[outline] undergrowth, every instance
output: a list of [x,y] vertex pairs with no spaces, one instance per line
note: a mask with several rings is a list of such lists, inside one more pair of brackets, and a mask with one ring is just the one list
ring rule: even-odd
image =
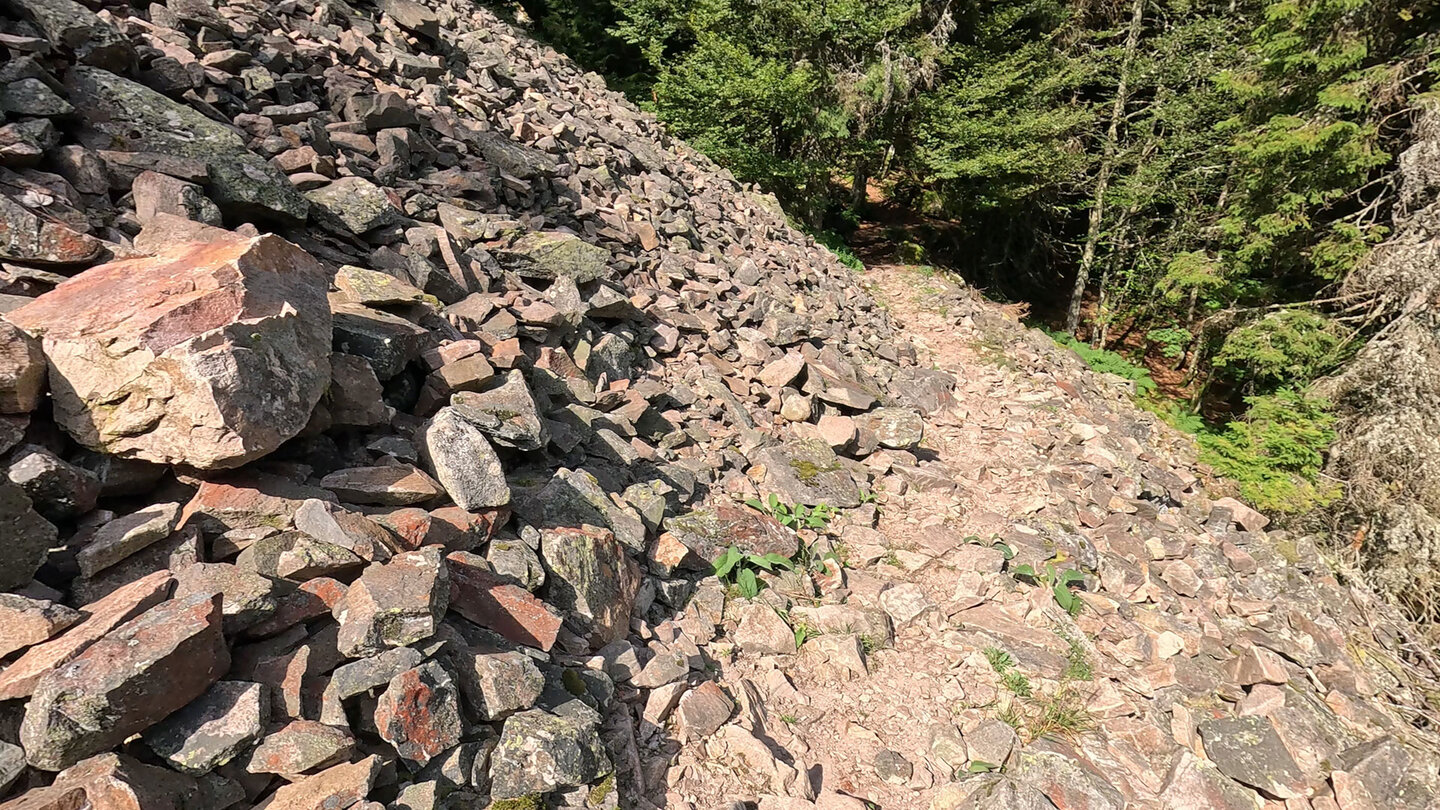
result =
[[829,250],[847,267],[857,272],[864,271],[865,267],[862,261],[852,252],[839,235],[831,231],[814,230],[809,232],[815,240]]
[[1330,504],[1340,496],[1340,485],[1321,479],[1325,452],[1334,440],[1334,417],[1327,402],[1307,392],[1288,389],[1246,398],[1244,416],[1221,425],[1207,423],[1188,403],[1161,394],[1148,370],[1115,351],[1094,348],[1064,333],[1044,330],[1055,342],[1074,351],[1093,371],[1114,374],[1135,384],[1135,405],[1153,413],[1173,427],[1194,436],[1199,448],[1199,460],[1232,483],[1240,496],[1260,510],[1285,515],[1302,514]]

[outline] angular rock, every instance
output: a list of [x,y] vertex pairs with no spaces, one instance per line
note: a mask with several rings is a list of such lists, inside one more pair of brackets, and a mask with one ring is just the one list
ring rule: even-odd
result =
[[175,573],[175,598],[218,595],[222,596],[224,630],[227,635],[234,635],[270,618],[279,609],[282,583],[232,564],[222,563],[197,563],[184,567]]
[[503,267],[527,278],[552,279],[567,277],[581,284],[610,276],[609,265],[612,255],[609,250],[589,243],[573,235],[559,232],[532,232],[523,235],[506,245],[493,247],[491,251]]
[[694,570],[707,570],[711,563],[733,545],[744,553],[763,556],[774,553],[789,558],[795,556],[799,547],[799,540],[796,534],[768,516],[746,507],[722,502],[710,507],[698,509],[683,515],[667,518],[665,528],[682,544],[693,552],[694,558],[680,566]]
[[116,564],[133,554],[170,535],[176,527],[181,513],[180,503],[162,503],[151,505],[131,514],[110,521],[97,530],[86,545],[77,553],[76,558],[81,574],[87,577]]
[[371,657],[354,661],[336,668],[323,692],[321,722],[339,727],[348,726],[343,704],[347,700],[377,687],[384,686],[395,676],[420,664],[423,657],[419,650],[409,647],[397,647]]
[[68,663],[106,634],[164,600],[174,579],[169,571],[157,571],[116,590],[99,600],[84,606],[88,617],[57,638],[32,647],[0,674],[0,700],[8,700],[30,696],[42,677]]
[[216,226],[222,226],[221,214],[217,206],[207,197],[200,186],[153,171],[144,171],[132,183],[132,193],[136,207],[136,216],[143,224],[159,214],[167,214]]
[[309,191],[305,195],[310,201],[342,223],[354,234],[360,234],[397,223],[404,215],[380,188],[362,177],[350,176],[340,178],[323,187]]
[[237,567],[266,576],[300,582],[320,577],[337,577],[347,579],[364,567],[366,561],[346,547],[316,539],[298,531],[280,533],[259,539],[242,551],[236,560]]
[[447,556],[451,587],[450,609],[482,627],[489,628],[512,642],[549,651],[555,642],[563,619],[528,591],[493,572],[483,558],[466,552],[454,552]]
[[384,381],[392,379],[420,357],[425,347],[432,339],[429,331],[403,318],[363,306],[347,303],[333,306],[333,349],[338,352],[362,357],[369,363],[378,379]]
[[300,774],[345,761],[354,752],[355,742],[347,730],[309,720],[295,720],[266,736],[250,755],[246,768],[250,773]]
[[873,433],[880,446],[891,449],[904,450],[912,449],[920,444],[924,435],[924,422],[919,414],[911,410],[903,408],[878,408],[861,417],[861,425]]
[[789,441],[781,446],[762,449],[753,454],[753,461],[764,466],[765,476],[760,488],[762,495],[776,494],[784,503],[814,506],[822,503],[837,508],[850,508],[860,505],[859,490],[847,469],[841,465],[831,448],[820,439],[802,440]]
[[241,217],[255,216],[287,223],[302,223],[309,215],[310,204],[275,167],[249,150],[238,131],[146,88],[103,70],[77,66],[68,76],[67,89],[84,122],[80,134],[81,143],[91,148],[127,152],[152,152],[192,159],[208,164],[209,194],[222,211]]
[[541,555],[547,571],[550,600],[555,606],[569,613],[569,618],[578,632],[590,640],[592,647],[598,648],[623,637],[629,630],[631,609],[639,584],[639,569],[627,556],[624,549],[611,532],[587,526],[576,529],[552,529],[542,532]]
[[751,603],[739,609],[739,625],[734,634],[734,640],[741,650],[758,655],[792,654],[796,652],[795,633],[769,604]]
[[34,506],[45,518],[54,522],[71,520],[93,509],[100,493],[100,483],[92,473],[68,463],[46,448],[35,445],[25,445],[14,451],[7,474],[11,482],[21,487],[31,499]]
[[467,703],[476,717],[487,722],[501,719],[517,711],[532,708],[545,687],[545,678],[531,658],[520,652],[468,654],[460,655],[458,679]]
[[351,807],[365,799],[380,772],[383,760],[379,755],[371,755],[357,762],[337,765],[280,788],[268,799],[255,806],[255,810],[332,810]]
[[467,511],[507,505],[510,501],[510,490],[501,463],[480,429],[456,407],[444,407],[423,427],[418,436],[421,455],[442,486],[459,507]]
[[381,736],[395,748],[401,758],[417,767],[422,767],[433,758],[459,744],[463,729],[458,690],[449,675],[437,662],[432,661],[396,675],[378,701],[374,717],[375,725]]
[[338,470],[322,478],[320,485],[334,493],[343,501],[348,503],[402,506],[425,502],[445,494],[445,490],[433,479],[422,471],[408,464],[395,464],[386,466],[360,467]]
[[350,302],[366,306],[398,305],[423,302],[427,299],[425,293],[407,282],[388,274],[351,265],[344,265],[337,271],[334,284],[343,296]]
[[325,297],[326,276],[317,262],[298,248],[272,235],[247,240],[180,246],[154,257],[119,261],[86,271],[5,317],[41,340],[48,361],[56,421],[83,445],[106,453],[204,469],[231,468],[269,453],[304,428],[329,381],[330,316]]
[[460,392],[453,397],[453,405],[458,414],[487,434],[498,444],[522,450],[539,450],[548,442],[548,432],[522,374],[513,370],[506,374],[503,384],[482,392]]
[[370,565],[350,588],[333,614],[341,626],[337,643],[340,652],[347,657],[356,658],[374,655],[387,648],[417,643],[433,635],[448,606],[450,585],[447,571],[438,549],[428,548],[397,555],[387,563]]
[[0,319],[0,414],[19,414],[32,412],[40,403],[46,379],[47,367],[40,343],[7,321]]
[[1187,750],[1182,750],[1171,767],[1160,795],[1164,810],[1191,810],[1202,807],[1218,810],[1254,810],[1256,806],[1256,797],[1254,793],[1228,778],[1211,762],[1199,759]]
[[76,265],[91,262],[100,255],[102,244],[98,239],[73,229],[60,222],[39,216],[6,195],[0,194],[0,259],[42,265]]
[[704,738],[714,733],[727,722],[734,710],[734,703],[714,681],[706,681],[687,692],[680,698],[678,706],[678,728],[683,738],[690,739]]
[[612,767],[597,732],[598,716],[579,714],[556,716],[539,709],[514,714],[505,720],[499,744],[492,753],[490,770],[492,799],[510,799],[590,784],[611,771]]
[[623,545],[637,552],[643,552],[645,548],[645,526],[637,513],[630,507],[616,503],[603,489],[594,475],[583,469],[575,470],[560,468],[535,498],[539,505],[540,521],[547,525],[558,526],[594,525],[608,527]]
[[1087,807],[1096,810],[1122,810],[1128,805],[1122,793],[1098,772],[1083,763],[1076,752],[1063,745],[1042,739],[1017,753],[1007,771],[1013,778],[1042,792],[1058,807]]
[[[245,798],[239,786],[224,780],[200,781],[164,768],[142,763],[126,754],[106,753],[85,760],[61,772],[51,787],[43,789],[48,795],[39,797],[35,806],[59,810],[81,806],[104,810],[147,810],[151,808],[213,808]],[[27,801],[34,794],[27,794],[19,801]]]
[[265,688],[260,684],[241,681],[219,681],[193,702],[144,732],[143,738],[151,750],[168,761],[175,769],[194,775],[205,774],[235,758],[262,736],[269,719],[270,700]]
[[0,636],[0,657],[5,657],[16,651],[46,641],[84,618],[84,614],[63,605],[47,600],[35,599],[17,594],[2,593],[0,597],[0,626],[5,628],[4,634]]
[[30,582],[35,573],[45,561],[49,549],[56,543],[57,529],[35,511],[29,498],[20,487],[6,480],[0,480],[0,537],[6,538],[0,545],[0,588],[8,590],[18,588]]
[[1261,717],[1239,717],[1207,720],[1199,724],[1199,731],[1204,741],[1206,754],[1225,776],[1275,799],[1302,799],[1309,793],[1304,775],[1278,736],[1271,721]]
[[331,357],[332,383],[325,402],[334,426],[368,427],[388,424],[392,415],[392,410],[383,400],[384,391],[369,362],[365,358],[335,352]]
[[222,632],[220,599],[202,595],[163,603],[107,634],[68,663],[44,676],[37,685],[22,722],[20,738],[31,766],[44,770],[61,770],[87,757],[113,747],[196,699],[229,669],[230,657]]
[[365,561],[382,562],[391,557],[394,538],[381,524],[363,515],[349,511],[331,502],[312,498],[301,502],[294,511],[293,518],[296,529],[320,541],[350,550]]

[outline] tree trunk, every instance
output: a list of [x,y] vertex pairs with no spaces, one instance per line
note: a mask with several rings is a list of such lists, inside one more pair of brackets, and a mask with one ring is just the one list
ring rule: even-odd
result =
[[1128,81],[1130,69],[1138,46],[1143,20],[1145,0],[1135,0],[1116,91],[1097,180],[1094,201],[1089,214],[1088,231],[1067,314],[1066,329],[1073,336],[1078,328],[1083,296],[1089,282],[1102,229],[1106,193],[1118,149],[1119,127],[1124,115],[1129,88]]
[[856,157],[852,180],[852,194],[851,209],[853,213],[859,216],[867,199],[868,171],[868,164],[864,156]]

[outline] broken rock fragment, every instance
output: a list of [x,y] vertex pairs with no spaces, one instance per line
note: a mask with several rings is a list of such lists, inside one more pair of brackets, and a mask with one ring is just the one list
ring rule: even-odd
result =
[[455,407],[444,407],[424,427],[419,436],[420,453],[445,490],[460,508],[473,510],[506,505],[510,500],[510,490],[501,463],[481,430]]
[[118,745],[131,735],[143,731],[199,696],[229,668],[230,656],[222,634],[220,598],[203,595],[163,603],[108,634],[71,661],[42,677],[26,710],[19,735],[30,765],[43,770],[61,770],[87,757]]
[[448,574],[438,550],[433,547],[396,555],[389,563],[369,565],[361,576],[348,590],[344,599],[337,606],[333,615],[340,624],[338,646],[341,653],[352,658],[374,655],[387,648],[413,644],[433,635],[447,608],[450,588]]
[[20,487],[6,480],[0,480],[0,537],[6,538],[0,545],[0,588],[13,589],[27,584],[46,559],[47,553],[57,539],[57,529],[36,512],[30,499]]
[[40,339],[49,364],[56,421],[83,445],[106,453],[204,469],[230,468],[267,454],[303,429],[329,381],[330,314],[325,297],[326,277],[318,263],[301,249],[272,235],[252,239],[179,246],[154,257],[120,261],[90,269],[6,316],[11,322]]
[[492,798],[509,799],[590,784],[612,769],[597,731],[599,716],[580,712],[558,716],[537,708],[510,716],[504,723],[500,741],[491,756]]
[[490,629],[511,641],[548,651],[554,644],[563,620],[533,594],[491,570],[485,559],[467,552],[452,552],[447,558],[451,587],[450,607],[455,612],[478,625]]
[[639,571],[611,532],[590,526],[547,530],[542,533],[541,553],[548,575],[550,599],[558,607],[569,612],[577,631],[589,638],[593,647],[598,648],[624,637],[629,630],[631,609],[639,583]]
[[0,320],[0,414],[12,414],[27,413],[34,410],[40,402],[46,378],[46,362],[39,342],[5,320]]
[[270,699],[262,684],[239,681],[218,681],[199,698],[146,731],[143,736],[150,749],[168,761],[178,770],[196,775],[208,773],[241,753],[263,734],[269,715]]
[[439,663],[432,661],[394,676],[378,701],[374,717],[376,727],[383,738],[392,745],[404,760],[421,768],[433,758],[459,743],[463,729],[458,690],[450,676]]

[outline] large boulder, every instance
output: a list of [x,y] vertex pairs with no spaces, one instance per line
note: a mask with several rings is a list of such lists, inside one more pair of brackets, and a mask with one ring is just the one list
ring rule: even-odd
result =
[[148,152],[200,161],[208,165],[208,193],[223,213],[237,217],[257,216],[286,223],[303,222],[309,215],[310,203],[279,170],[246,148],[246,142],[238,130],[215,121],[189,106],[181,105],[148,88],[101,69],[77,66],[66,79],[70,98],[82,115],[81,142],[90,148],[126,152]]
[[330,380],[331,327],[326,273],[310,255],[276,236],[177,246],[154,257],[113,262],[84,272],[6,316],[11,322],[40,339],[48,361],[56,421],[82,444],[105,453],[203,469],[232,468],[269,453],[304,428]]
[[444,407],[419,432],[420,453],[435,476],[458,506],[467,510],[507,505],[510,501],[510,490],[500,461],[481,430],[465,418],[455,407]]
[[589,784],[613,769],[598,734],[598,717],[592,713],[578,712],[557,716],[537,708],[513,715],[505,721],[499,743],[491,756],[492,799],[511,799]]

